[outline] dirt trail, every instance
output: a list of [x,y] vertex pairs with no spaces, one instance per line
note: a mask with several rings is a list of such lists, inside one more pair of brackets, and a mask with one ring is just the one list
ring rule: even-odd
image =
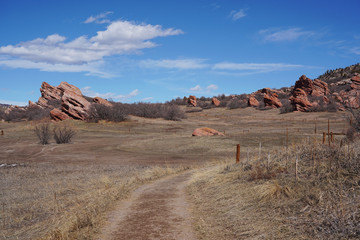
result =
[[143,186],[136,190],[129,199],[119,204],[116,210],[109,215],[109,223],[103,231],[101,236],[97,239],[106,240],[131,239],[139,239],[143,240],[150,239],[182,239],[190,240],[195,239],[191,226],[191,219],[187,210],[188,206],[185,197],[184,189],[187,181],[192,174],[188,172],[179,175],[171,176]]

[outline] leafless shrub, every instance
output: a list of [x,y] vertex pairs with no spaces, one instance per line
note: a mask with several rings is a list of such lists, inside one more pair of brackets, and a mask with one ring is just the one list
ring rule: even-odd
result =
[[51,137],[50,125],[49,123],[45,123],[43,124],[37,125],[34,130],[34,131],[38,138],[41,144],[45,145],[48,144]]
[[71,140],[75,134],[76,133],[74,129],[68,126],[64,125],[65,126],[58,126],[54,127],[53,131],[54,137],[55,140],[57,144],[66,144],[71,142]]
[[33,120],[40,120],[46,118],[48,119],[50,115],[50,109],[46,108],[47,109],[43,109],[39,107],[35,107],[33,108],[28,108],[26,111],[26,119],[30,121]]
[[164,119],[169,120],[178,121],[182,119],[186,118],[186,116],[184,112],[182,111],[178,105],[168,104],[166,105],[164,105],[164,116],[163,114]]
[[294,107],[293,106],[288,99],[281,99],[282,107],[280,109],[280,113],[285,113],[292,112],[294,111]]
[[228,109],[231,109],[244,108],[248,107],[247,101],[243,100],[239,100],[238,98],[233,98],[235,99],[230,100],[227,105]]
[[90,109],[88,119],[86,119],[90,122],[97,122],[100,120],[105,120],[109,121],[118,122],[124,121],[128,119],[128,111],[124,105],[120,103],[113,103],[113,105],[112,106],[108,106],[101,104],[93,104]]

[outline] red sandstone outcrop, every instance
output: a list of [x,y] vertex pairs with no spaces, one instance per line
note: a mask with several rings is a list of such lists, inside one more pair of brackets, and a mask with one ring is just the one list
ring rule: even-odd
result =
[[258,101],[254,96],[250,96],[248,100],[248,106],[254,107],[258,107],[259,106],[259,102]]
[[221,105],[220,104],[220,102],[217,98],[213,97],[212,100],[212,105],[217,106]]
[[196,107],[197,105],[197,100],[195,96],[190,95],[188,99],[188,103],[193,106]]
[[204,127],[202,128],[198,128],[193,131],[192,136],[215,136],[213,135],[225,136],[224,134],[215,130],[211,128]]
[[330,91],[329,92],[328,84],[325,82],[318,79],[316,79],[313,81],[305,76],[306,75],[302,75],[299,79],[300,80],[296,81],[294,90],[299,88],[305,91],[305,92],[309,97],[309,95],[316,96],[321,96],[328,95]]
[[112,105],[110,102],[100,97],[95,97],[94,99],[93,97],[93,102],[96,103],[101,104],[106,106],[111,107]]
[[50,111],[50,115],[51,119],[55,120],[56,121],[62,121],[68,119],[70,119],[70,117],[65,113],[60,110],[61,109],[54,108],[54,109]]
[[76,92],[70,90],[66,90],[63,94],[62,99],[61,97],[62,105],[61,110],[73,119],[84,120],[88,117],[88,114],[90,109],[91,103],[89,102],[83,97]]
[[351,89],[353,89],[360,90],[360,76],[358,75],[356,75],[352,77],[351,80]]
[[273,91],[272,90],[268,88],[265,88],[261,90],[261,93],[263,93],[264,101],[265,106],[268,107],[274,108],[278,108],[282,107],[282,103],[281,102],[278,98],[278,94]]
[[297,88],[293,90],[293,97],[292,95],[289,99],[291,103],[296,111],[300,111],[304,112],[309,110],[312,106],[312,103],[308,100],[306,92],[302,89],[301,88]]

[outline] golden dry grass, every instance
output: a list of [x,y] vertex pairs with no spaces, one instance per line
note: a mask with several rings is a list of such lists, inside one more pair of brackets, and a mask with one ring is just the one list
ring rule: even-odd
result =
[[[332,131],[341,133],[346,129],[347,123],[343,113],[294,113],[279,115],[278,110],[258,111],[250,108],[230,110],[217,108],[189,114],[187,119],[178,122],[132,117],[130,121],[118,123],[101,122],[96,124],[77,121],[67,121],[59,124],[68,124],[78,131],[71,144],[56,145],[52,139],[50,144],[45,146],[39,145],[33,132],[36,122],[0,123],[0,129],[4,130],[4,136],[0,136],[0,163],[24,163],[24,166],[0,169],[0,219],[2,226],[0,236],[5,239],[91,239],[101,225],[106,212],[110,211],[115,201],[125,198],[135,187],[159,177],[195,166],[202,166],[210,162],[232,161],[236,144],[241,143],[241,159],[249,157],[249,162],[258,155],[258,145],[262,144],[261,155],[285,145],[287,127],[289,145],[310,138],[320,142],[322,138],[322,131],[327,131],[327,122],[330,118]],[[191,185],[195,189],[200,186],[196,199],[203,200],[199,210],[196,216],[201,216],[203,209],[209,209],[209,219],[205,225],[211,223],[210,216],[217,221],[232,224],[243,211],[255,212],[257,217],[244,216],[242,220],[252,225],[242,225],[251,234],[258,232],[259,236],[268,230],[269,226],[261,226],[262,212],[268,214],[266,206],[260,205],[268,201],[262,201],[257,205],[252,205],[254,199],[267,199],[257,195],[259,183],[247,182],[241,185],[237,172],[230,170],[231,174],[223,174],[224,165],[196,176],[203,185]],[[211,230],[205,232],[200,229],[208,229],[199,224],[200,236],[205,238],[214,231],[221,238],[235,236],[241,231],[234,228],[223,229],[216,226]],[[191,137],[192,131],[199,127],[210,127],[226,133],[226,137]],[[269,194],[281,197],[289,192],[280,180]],[[215,212],[218,203],[224,206],[223,212],[231,212],[230,218]],[[277,222],[277,214],[271,214],[269,220]],[[233,211],[240,205],[241,212]],[[204,201],[203,196],[208,196],[209,201]],[[316,122],[317,134],[313,133]],[[268,233],[276,234],[271,228]],[[209,187],[211,183],[218,187]],[[236,202],[231,202],[235,195]],[[283,232],[289,231],[287,227]]]

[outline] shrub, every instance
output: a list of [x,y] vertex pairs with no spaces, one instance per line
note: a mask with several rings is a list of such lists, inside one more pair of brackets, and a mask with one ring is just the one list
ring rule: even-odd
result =
[[93,104],[90,109],[88,119],[86,119],[90,122],[97,122],[100,120],[105,120],[109,121],[118,122],[124,121],[128,119],[128,112],[124,104],[118,103],[113,103],[113,105],[112,106],[108,106],[101,104]]
[[35,107],[31,108],[28,108],[25,113],[25,115],[26,119],[30,121],[33,120],[40,120],[45,118],[49,118],[50,114],[50,109],[46,108],[47,109],[43,109],[39,107]]
[[164,106],[164,119],[169,120],[178,121],[182,119],[186,118],[186,117],[185,113],[181,110],[179,106],[171,104],[171,105],[169,104]]
[[281,99],[282,107],[281,106],[280,111],[281,115],[283,113],[293,112],[294,111],[294,107],[293,106],[288,99]]
[[239,98],[235,98],[231,100],[230,100],[227,105],[228,109],[246,108],[248,105],[247,101],[241,100],[237,99]]
[[34,131],[38,138],[41,144],[45,145],[48,144],[51,136],[50,126],[49,123],[45,123],[43,124],[37,125],[34,130]]
[[75,134],[75,130],[74,129],[70,127],[65,125],[66,126],[58,126],[53,129],[54,138],[57,144],[66,144],[71,142],[71,140]]

